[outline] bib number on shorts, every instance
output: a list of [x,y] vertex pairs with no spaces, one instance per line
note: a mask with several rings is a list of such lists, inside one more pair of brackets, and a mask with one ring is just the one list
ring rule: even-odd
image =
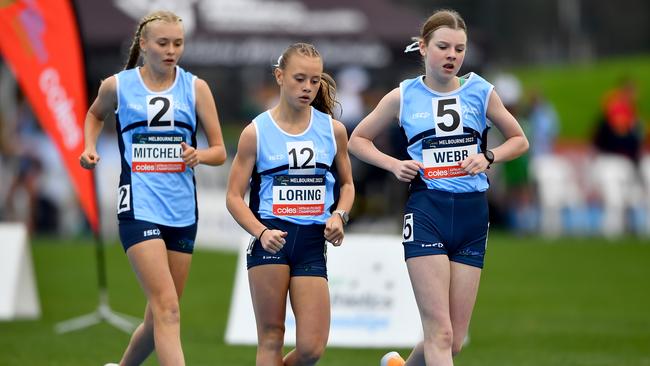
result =
[[120,213],[130,211],[131,207],[130,205],[131,199],[130,185],[129,184],[118,187],[118,198],[117,213],[120,214]]
[[413,222],[413,215],[414,214],[411,213],[404,215],[403,234],[403,242],[410,242],[414,240],[414,234],[413,229],[414,231]]

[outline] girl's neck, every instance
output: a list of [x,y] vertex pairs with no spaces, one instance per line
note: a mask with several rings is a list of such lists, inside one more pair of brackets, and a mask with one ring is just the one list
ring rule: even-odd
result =
[[458,77],[454,76],[449,79],[444,80],[436,79],[431,73],[427,73],[424,79],[424,83],[432,90],[444,93],[450,92],[455,90],[460,87],[460,82]]
[[143,80],[149,89],[153,91],[162,91],[168,89],[173,83],[175,79],[176,69],[174,68],[171,72],[165,73],[161,73],[157,72],[151,67],[145,64],[140,69],[140,73]]
[[284,130],[289,133],[298,134],[304,131],[310,123],[311,117],[311,107],[297,109],[290,106],[285,102],[282,101],[270,110],[270,113],[274,121]]

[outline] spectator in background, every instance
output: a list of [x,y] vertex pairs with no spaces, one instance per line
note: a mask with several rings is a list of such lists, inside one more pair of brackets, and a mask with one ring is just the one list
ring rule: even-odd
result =
[[638,114],[636,105],[637,101],[636,86],[632,80],[626,77],[621,80],[618,86],[606,93],[603,99],[600,117],[594,138],[594,145],[599,152],[617,154],[625,156],[638,164],[641,155],[642,139],[643,134],[640,118]]
[[530,91],[526,117],[529,125],[529,137],[531,141],[530,154],[532,158],[553,153],[558,132],[558,116],[554,107],[544,96],[541,91],[535,89]]
[[367,71],[361,67],[353,66],[342,69],[337,75],[338,84],[337,87],[337,98],[340,102],[335,111],[335,115],[340,115],[340,121],[344,124],[349,135],[356,126],[366,114],[366,110],[362,96],[362,94],[367,88],[369,84],[369,77]]
[[[492,173],[491,177],[497,178],[493,182],[496,189],[491,190],[489,197],[491,225],[497,226],[504,224],[518,232],[527,232],[534,229],[535,223],[532,206],[532,193],[529,174],[529,153],[527,152],[517,159],[505,162]],[[522,116],[522,99],[523,89],[520,81],[514,74],[503,72],[494,76],[494,88],[501,98],[504,106],[513,116],[519,120],[527,137],[530,133],[530,121]],[[488,146],[498,143],[501,136],[491,132],[488,136]]]
[[[57,218],[55,207],[49,201],[41,200],[40,187],[40,179],[43,173],[43,165],[36,149],[41,146],[44,136],[36,118],[23,94],[17,89],[16,101],[17,105],[14,127],[13,131],[5,131],[7,137],[5,149],[8,155],[13,175],[9,181],[4,206],[3,218],[9,220],[24,221],[28,231],[32,233],[39,228],[39,202],[48,208],[48,216],[52,216],[51,221]],[[51,225],[45,225],[48,230],[56,230],[56,224],[51,222]]]

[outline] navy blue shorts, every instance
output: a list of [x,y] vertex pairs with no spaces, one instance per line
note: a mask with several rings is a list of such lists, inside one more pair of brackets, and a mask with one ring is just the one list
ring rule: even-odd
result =
[[489,224],[489,216],[486,192],[454,193],[427,189],[413,191],[410,195],[405,210],[403,230],[403,244],[406,259],[420,256],[444,254],[448,256],[450,260],[479,268],[483,268]]
[[256,266],[268,264],[282,264],[290,266],[290,276],[317,276],[327,278],[326,260],[327,250],[326,242],[324,236],[325,225],[320,224],[302,225],[296,224],[279,219],[263,219],[262,222],[267,228],[285,231],[289,234],[285,238],[286,243],[280,251],[275,254],[270,253],[263,248],[259,240],[252,239],[247,251],[247,268],[249,269]]
[[157,224],[141,220],[119,220],[119,234],[125,253],[131,246],[144,241],[154,239],[163,239],[168,250],[176,251],[190,254],[193,252],[197,229],[197,224],[183,227],[174,227]]

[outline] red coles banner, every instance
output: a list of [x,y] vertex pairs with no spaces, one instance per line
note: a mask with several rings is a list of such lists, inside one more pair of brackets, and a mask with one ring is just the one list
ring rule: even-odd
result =
[[77,193],[82,207],[94,231],[98,233],[99,225],[98,209],[92,173],[81,168],[78,159],[84,148],[83,135],[83,125],[87,107],[84,68],[81,45],[71,0],[0,0],[0,48],[5,62],[9,65],[41,124],[59,150]]

